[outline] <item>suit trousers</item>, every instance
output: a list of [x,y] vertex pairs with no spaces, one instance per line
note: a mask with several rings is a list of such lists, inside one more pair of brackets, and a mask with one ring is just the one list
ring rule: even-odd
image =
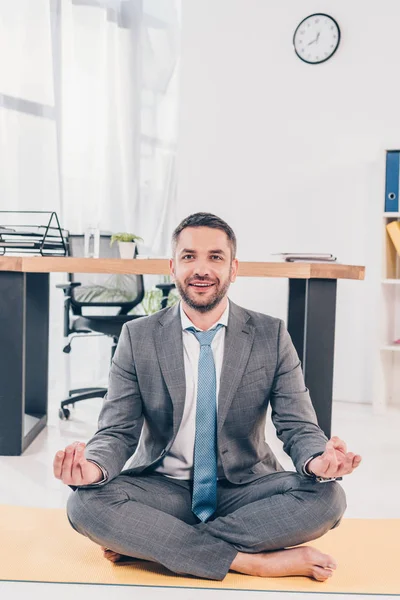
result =
[[338,482],[319,483],[295,472],[282,471],[265,476],[249,484],[236,485],[225,480],[218,480],[218,510],[207,523],[200,522],[191,510],[191,482],[174,479],[155,473],[135,476],[123,473],[102,487],[78,488],[68,498],[67,514],[73,528],[93,541],[118,553],[159,563],[175,573],[217,580],[223,580],[238,552],[255,553],[287,548],[316,539],[339,524],[346,507],[345,493]]

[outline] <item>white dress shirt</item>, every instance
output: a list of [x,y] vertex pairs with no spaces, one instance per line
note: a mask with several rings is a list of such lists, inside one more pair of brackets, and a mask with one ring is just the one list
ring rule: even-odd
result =
[[[200,331],[202,331],[193,324],[183,310],[181,302],[180,312],[182,327],[186,389],[185,404],[181,423],[175,440],[169,451],[154,471],[173,478],[185,480],[192,479],[193,475],[193,469],[195,434],[196,412],[198,380],[198,365],[200,353],[200,345],[193,333],[184,330],[191,326]],[[224,351],[225,337],[225,329],[228,324],[229,308],[229,300],[228,305],[218,321],[212,325],[211,330],[219,323],[225,325],[215,335],[211,345],[216,369],[217,399],[219,391]]]

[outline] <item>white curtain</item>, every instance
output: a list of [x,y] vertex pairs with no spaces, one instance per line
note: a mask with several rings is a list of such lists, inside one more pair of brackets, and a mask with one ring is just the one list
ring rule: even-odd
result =
[[59,180],[53,74],[52,32],[50,14],[50,5],[48,0],[0,0],[0,210],[60,210]]
[[154,255],[167,252],[170,233],[175,223],[176,155],[179,37],[179,0],[12,0],[0,0],[0,207],[4,210],[56,210],[65,228],[78,233],[92,226],[109,231],[131,231],[144,238],[143,252]]
[[178,16],[176,0],[147,1],[143,0],[72,0],[62,4],[61,100],[62,128],[61,136],[62,190],[63,221],[68,229],[80,232],[89,226],[112,231],[130,231],[144,238],[146,253],[165,253],[174,216],[178,45]]
[[[110,232],[125,231],[135,233],[145,240],[140,253],[155,256],[168,254],[170,236],[175,225],[176,158],[180,18],[180,0],[0,0],[0,210],[55,210],[64,228],[76,233],[92,226]],[[52,285],[51,305],[53,318],[50,343],[50,383],[57,387],[62,378],[61,342],[62,336],[62,298]],[[92,342],[96,344],[90,373],[79,370],[88,349],[75,352],[73,371],[79,382],[93,383],[108,370],[109,341],[101,351],[101,342]]]

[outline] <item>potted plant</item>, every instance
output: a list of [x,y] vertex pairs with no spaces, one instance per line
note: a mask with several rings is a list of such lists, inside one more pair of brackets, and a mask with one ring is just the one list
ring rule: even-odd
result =
[[135,257],[136,243],[139,241],[144,241],[141,237],[134,234],[125,232],[120,233],[112,234],[110,243],[111,247],[116,240],[118,242],[120,257],[123,258],[131,259]]

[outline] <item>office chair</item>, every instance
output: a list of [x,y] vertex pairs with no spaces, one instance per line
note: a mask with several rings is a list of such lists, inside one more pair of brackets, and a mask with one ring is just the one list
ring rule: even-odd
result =
[[[60,419],[69,419],[70,411],[66,406],[91,398],[103,398],[108,388],[96,387],[70,389],[70,367],[68,356],[71,350],[71,343],[73,338],[98,335],[106,335],[112,337],[111,360],[113,358],[122,327],[127,322],[146,315],[138,315],[128,314],[133,308],[141,303],[144,297],[143,275],[88,273],[69,273],[67,284],[60,284],[55,287],[64,291],[64,336],[66,344],[63,350],[65,357],[66,377],[68,388],[68,398],[60,403],[59,415]],[[111,235],[100,234],[99,253],[101,258],[120,258],[117,245],[110,246]],[[84,257],[84,235],[69,234],[67,242],[69,256]],[[173,288],[175,284],[158,284],[163,293],[161,309],[167,305],[169,291]],[[116,314],[107,314],[110,310]]]

